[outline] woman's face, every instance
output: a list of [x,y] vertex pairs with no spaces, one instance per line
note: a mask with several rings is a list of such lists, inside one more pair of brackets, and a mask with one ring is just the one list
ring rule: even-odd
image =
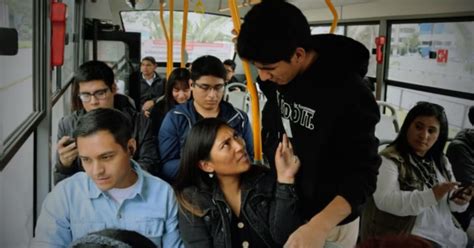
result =
[[186,102],[190,97],[191,95],[191,90],[188,84],[182,83],[181,82],[176,84],[172,91],[172,94],[175,101],[179,104]]
[[239,136],[231,127],[224,126],[219,129],[217,135],[210,153],[210,160],[206,162],[212,170],[207,172],[214,172],[218,176],[235,176],[247,171],[250,167],[250,161],[245,148],[245,143],[242,137]]
[[425,155],[438,139],[440,128],[440,124],[436,117],[432,116],[420,116],[415,118],[411,124],[408,129],[407,136],[408,143],[416,154],[423,157]]

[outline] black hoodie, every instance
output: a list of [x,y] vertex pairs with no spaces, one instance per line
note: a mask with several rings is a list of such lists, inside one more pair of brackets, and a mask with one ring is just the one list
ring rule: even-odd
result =
[[461,182],[468,183],[474,182],[474,129],[464,129],[459,132],[453,140],[448,147],[446,154],[451,164],[456,180]]
[[339,224],[348,223],[359,216],[362,204],[375,191],[377,175],[381,160],[377,152],[379,143],[374,134],[375,126],[381,117],[375,100],[369,89],[361,81],[367,70],[369,52],[363,45],[347,37],[335,35],[314,35],[312,39],[313,49],[318,55],[316,61],[304,72],[285,85],[279,86],[271,82],[259,82],[268,99],[262,115],[264,150],[267,158],[273,158],[276,140],[284,131],[280,116],[289,119],[292,136],[291,141],[301,162],[301,166],[296,178],[296,185],[301,201],[303,215],[308,221],[338,195],[344,197],[352,207],[352,214]]

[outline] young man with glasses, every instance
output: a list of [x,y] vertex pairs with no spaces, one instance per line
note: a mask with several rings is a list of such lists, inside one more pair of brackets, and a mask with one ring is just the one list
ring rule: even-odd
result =
[[181,150],[183,146],[186,135],[194,123],[204,118],[218,117],[224,120],[244,138],[249,156],[253,159],[253,139],[248,117],[245,113],[235,108],[229,103],[222,101],[225,89],[225,85],[226,71],[222,62],[218,58],[208,55],[196,59],[192,64],[191,78],[192,82],[191,87],[193,98],[182,104],[176,106],[167,113],[160,128],[158,138],[159,149],[163,164],[159,176],[169,182],[173,182],[178,170]]
[[100,108],[114,108],[121,111],[129,118],[133,125],[133,136],[137,142],[137,148],[133,158],[146,170],[155,175],[159,161],[156,147],[153,140],[150,120],[140,113],[136,111],[129,101],[127,97],[116,93],[117,90],[112,69],[104,63],[99,61],[90,61],[81,65],[75,75],[73,86],[73,91],[78,93],[72,101],[78,100],[80,108],[69,115],[62,118],[59,122],[58,128],[57,157],[54,182],[57,183],[63,179],[83,170],[80,160],[78,158],[78,151],[75,143],[71,138],[80,117],[89,111]]

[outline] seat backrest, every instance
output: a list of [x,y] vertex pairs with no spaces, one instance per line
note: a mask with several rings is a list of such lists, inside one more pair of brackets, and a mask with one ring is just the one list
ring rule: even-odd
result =
[[[377,101],[381,112],[381,117],[380,122],[376,125],[375,132],[376,137],[379,138],[381,144],[388,143],[395,139],[399,131],[399,126],[397,118],[396,109],[391,105],[385,102],[381,101]],[[388,110],[384,114],[384,109]]]

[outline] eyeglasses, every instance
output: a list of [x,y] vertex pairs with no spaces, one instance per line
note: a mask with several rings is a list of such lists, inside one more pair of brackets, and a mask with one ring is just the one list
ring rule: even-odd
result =
[[97,100],[101,100],[105,99],[107,93],[109,89],[110,88],[106,88],[91,92],[93,93],[85,92],[79,93],[78,95],[82,102],[89,102],[93,95]]
[[218,84],[214,86],[212,86],[205,84],[200,84],[196,82],[193,82],[193,85],[198,87],[203,90],[207,93],[210,93],[212,89],[219,93],[223,92],[224,90],[225,85],[223,84]]

